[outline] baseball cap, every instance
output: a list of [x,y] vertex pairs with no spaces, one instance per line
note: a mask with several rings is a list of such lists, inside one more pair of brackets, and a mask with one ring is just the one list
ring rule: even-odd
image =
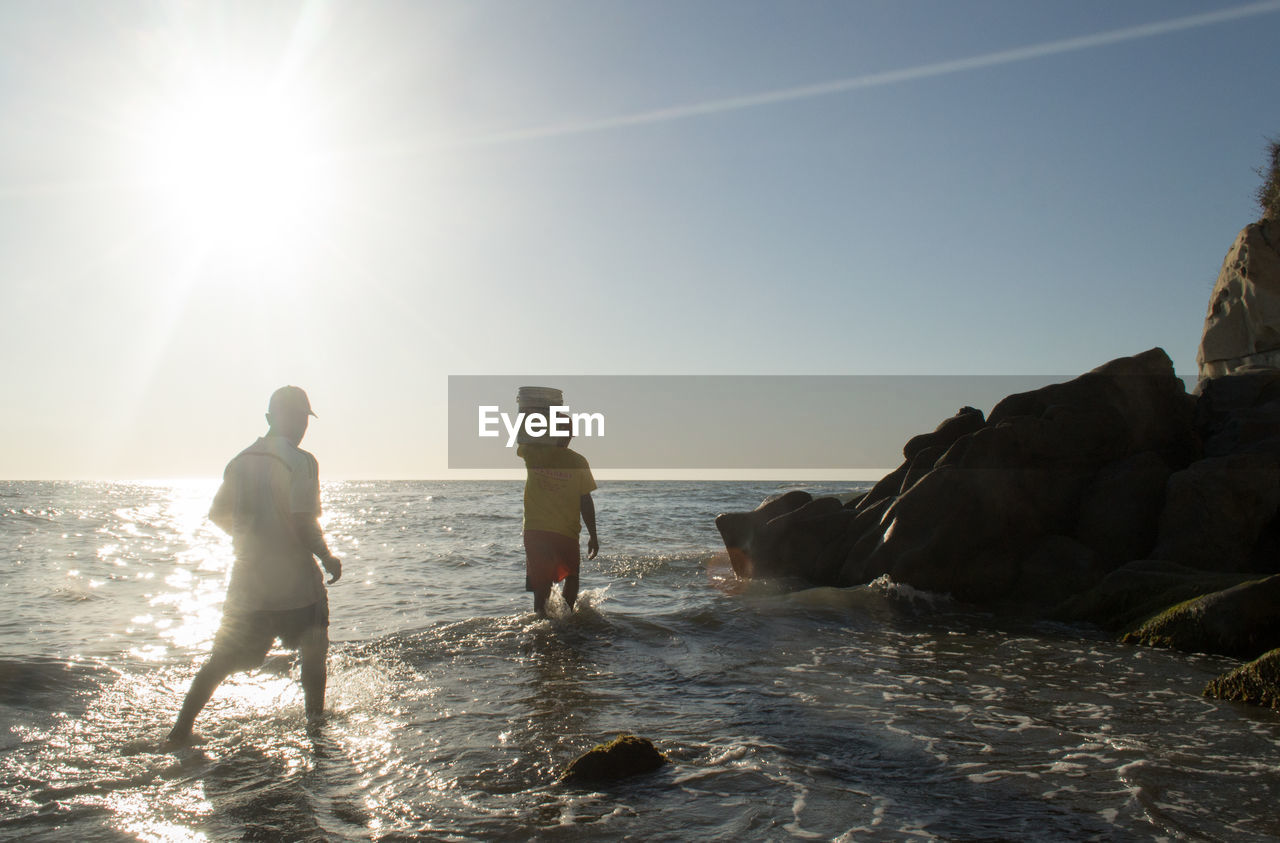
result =
[[273,415],[278,414],[301,413],[312,416],[317,416],[312,410],[306,392],[297,386],[287,385],[276,390],[270,397],[268,412]]

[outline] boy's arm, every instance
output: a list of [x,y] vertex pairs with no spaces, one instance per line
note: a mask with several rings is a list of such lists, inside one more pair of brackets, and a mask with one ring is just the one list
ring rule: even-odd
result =
[[580,496],[580,512],[589,534],[587,559],[594,559],[598,553],[599,547],[597,532],[594,502],[589,492]]

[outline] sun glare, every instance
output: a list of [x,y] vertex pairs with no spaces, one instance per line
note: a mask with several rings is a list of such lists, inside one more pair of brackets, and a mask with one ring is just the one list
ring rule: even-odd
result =
[[206,252],[218,252],[246,260],[268,259],[306,248],[308,241],[321,235],[319,228],[333,188],[316,127],[301,104],[273,91],[271,85],[223,81],[192,88],[156,119],[146,141],[144,168],[166,225],[175,229],[185,245]]

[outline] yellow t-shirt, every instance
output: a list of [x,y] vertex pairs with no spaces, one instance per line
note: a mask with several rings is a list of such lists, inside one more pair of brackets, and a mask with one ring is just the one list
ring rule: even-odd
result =
[[545,530],[576,538],[580,532],[580,497],[597,488],[586,459],[571,449],[554,445],[521,444],[516,453],[526,462],[527,474],[524,496],[524,513],[523,530]]

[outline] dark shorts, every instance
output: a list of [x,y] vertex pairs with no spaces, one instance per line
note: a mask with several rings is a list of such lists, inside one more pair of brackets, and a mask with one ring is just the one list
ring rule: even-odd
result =
[[225,611],[213,645],[213,655],[230,660],[234,670],[250,670],[262,665],[275,640],[280,639],[289,649],[299,649],[306,634],[319,635],[327,645],[328,607],[327,599],[305,607],[287,610]]
[[526,557],[526,591],[536,591],[547,588],[569,576],[578,576],[580,569],[580,551],[578,538],[542,530],[526,530],[523,534]]

